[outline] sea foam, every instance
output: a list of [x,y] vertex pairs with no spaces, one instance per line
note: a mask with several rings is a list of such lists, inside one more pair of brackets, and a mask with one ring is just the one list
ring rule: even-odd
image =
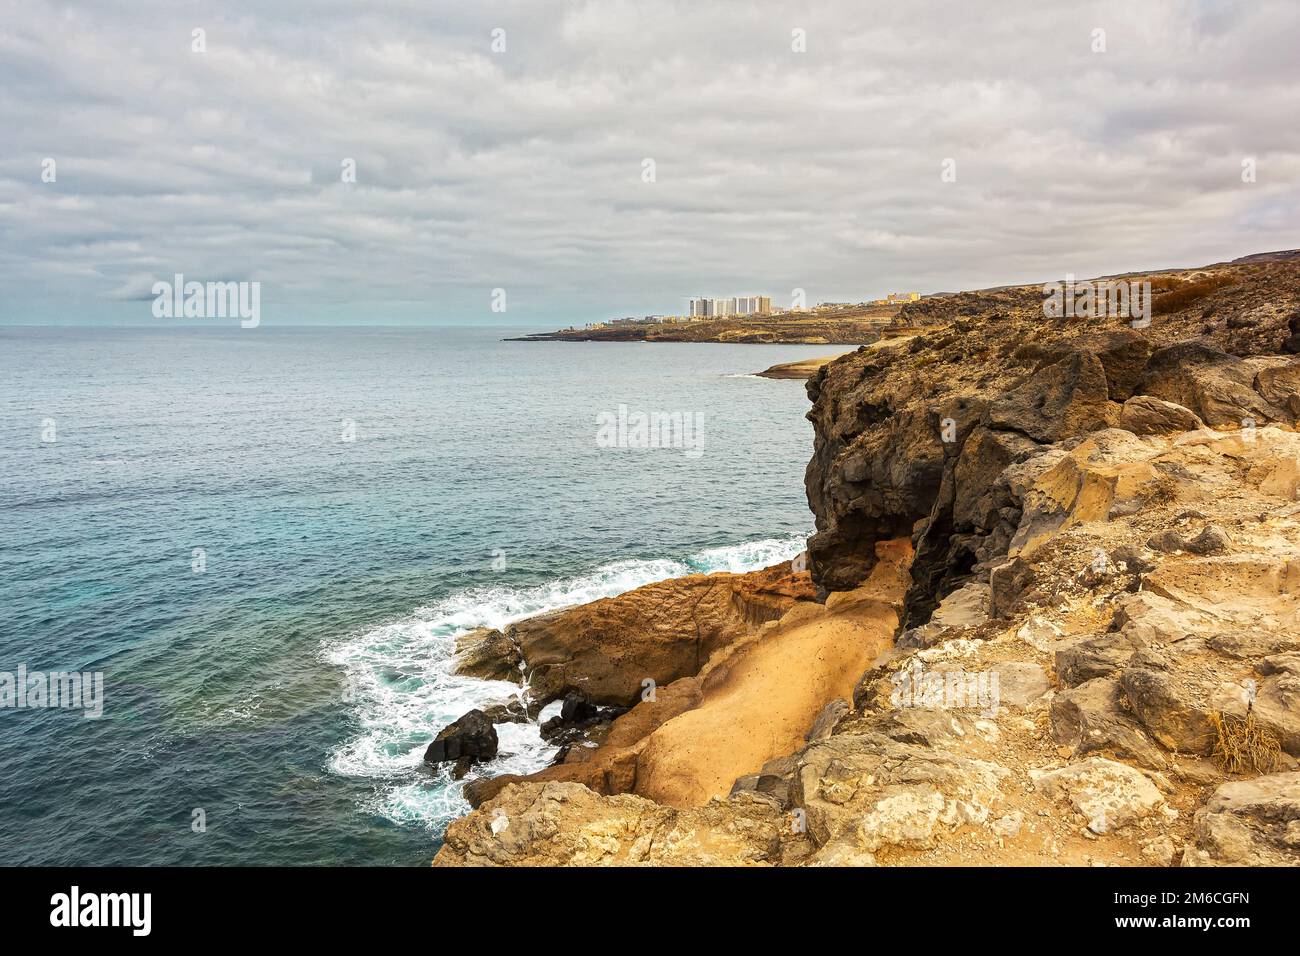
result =
[[[652,582],[695,573],[751,571],[790,559],[804,548],[803,536],[756,541],[701,551],[684,559],[626,560],[611,563],[587,574],[532,587],[496,586],[467,589],[407,617],[323,648],[324,659],[342,670],[360,732],[336,748],[330,756],[329,768],[342,775],[375,779],[375,792],[365,809],[398,824],[425,826],[440,833],[449,822],[470,809],[462,794],[463,781],[452,781],[446,766],[431,771],[423,765],[423,752],[436,733],[469,710],[507,702],[522,692],[513,683],[458,676],[453,671],[455,637],[477,627],[499,628],[525,617],[620,594]],[[499,757],[475,768],[470,777],[533,772],[549,764],[557,750],[540,738],[538,723],[498,724]]]

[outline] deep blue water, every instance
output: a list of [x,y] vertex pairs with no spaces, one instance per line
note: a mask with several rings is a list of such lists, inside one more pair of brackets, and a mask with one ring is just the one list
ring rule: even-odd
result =
[[[748,569],[793,555],[812,526],[801,483],[812,442],[802,384],[744,377],[768,365],[832,351],[826,347],[501,342],[502,328],[273,329],[0,328],[0,669],[103,671],[103,718],[62,710],[0,709],[0,864],[428,864],[447,821],[464,810],[458,786],[419,763],[430,736],[469,707],[506,698],[515,687],[453,677],[447,664],[454,634],[695,570]],[[596,415],[635,410],[702,415],[702,451],[598,447]],[[550,756],[531,725],[503,728],[502,757],[485,772],[533,768]],[[191,827],[200,807],[207,829]]]

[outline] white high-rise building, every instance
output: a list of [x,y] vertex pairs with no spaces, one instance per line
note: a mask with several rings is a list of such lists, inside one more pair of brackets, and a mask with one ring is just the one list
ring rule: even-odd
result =
[[717,298],[698,296],[689,299],[688,315],[692,318],[713,318],[771,313],[771,297],[754,295],[752,296],[737,296],[730,298]]

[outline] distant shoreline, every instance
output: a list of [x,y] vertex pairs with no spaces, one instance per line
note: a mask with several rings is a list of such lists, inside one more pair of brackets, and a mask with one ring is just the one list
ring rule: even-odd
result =
[[732,344],[839,345],[852,346],[869,345],[879,340],[886,329],[890,328],[899,310],[898,306],[867,306],[830,310],[730,317],[717,320],[663,323],[647,322],[609,324],[579,329],[573,328],[511,337],[503,341],[618,342],[642,341],[651,342],[708,342]]
[[813,375],[825,365],[846,353],[838,353],[834,355],[817,357],[786,363],[776,364],[761,372],[756,373],[757,377],[771,379],[806,379]]

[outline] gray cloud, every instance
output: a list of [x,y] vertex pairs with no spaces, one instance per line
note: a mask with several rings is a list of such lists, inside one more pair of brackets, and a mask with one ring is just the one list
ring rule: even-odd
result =
[[[798,286],[814,300],[856,300],[898,289],[933,291],[1209,261],[1298,244],[1300,132],[1294,121],[1300,11],[1292,1],[1049,4],[671,2],[505,3],[226,3],[220,14],[199,3],[72,4],[0,1],[0,321],[32,321],[53,316],[145,321],[151,278],[259,279],[267,321],[581,322],[610,315],[677,310],[686,294],[767,291],[780,303]],[[492,287],[508,289],[510,313],[495,316],[487,308]],[[1241,160],[1257,158],[1258,182],[1241,183]],[[356,159],[357,183],[339,181],[343,159]],[[206,30],[207,53],[191,52],[192,29]],[[956,160],[957,182],[939,181],[944,158]],[[41,161],[57,161],[57,182],[41,182]],[[793,29],[806,30],[807,53],[791,52]],[[642,159],[656,160],[656,182],[641,182]],[[495,27],[506,29],[506,53],[489,48]],[[1091,52],[1095,27],[1106,30],[1106,53]]]

